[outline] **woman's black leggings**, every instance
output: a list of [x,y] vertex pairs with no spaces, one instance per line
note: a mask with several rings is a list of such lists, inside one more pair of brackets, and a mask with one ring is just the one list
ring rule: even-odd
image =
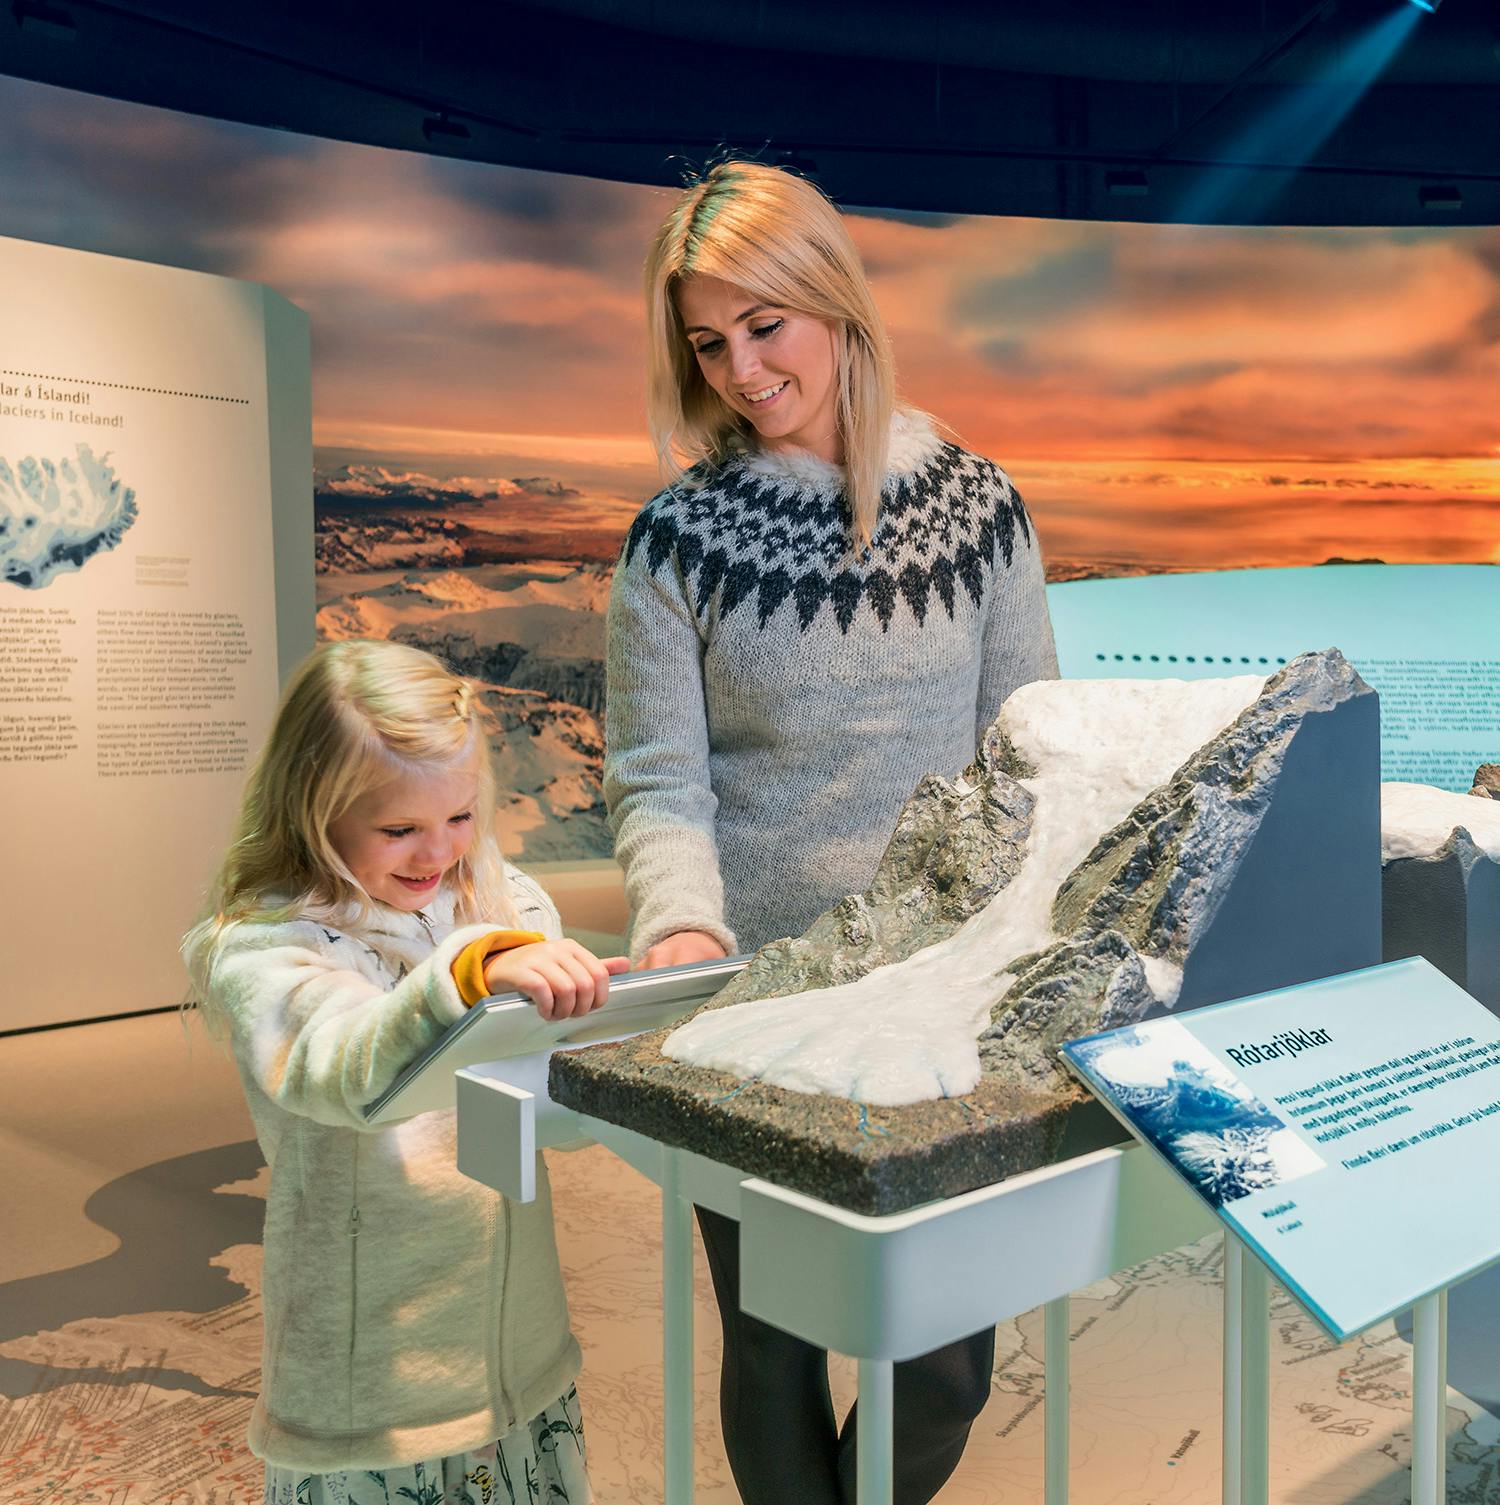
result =
[[[699,1207],[697,1213],[723,1323],[723,1361],[720,1401],[723,1434],[730,1467],[745,1505],[856,1505],[856,1405],[840,1432],[834,1418],[825,1351],[743,1313],[739,1307],[739,1227],[735,1221]],[[995,1333],[992,1328],[894,1367],[894,1499],[897,1505],[927,1505],[957,1466],[973,1423],[989,1396]]]

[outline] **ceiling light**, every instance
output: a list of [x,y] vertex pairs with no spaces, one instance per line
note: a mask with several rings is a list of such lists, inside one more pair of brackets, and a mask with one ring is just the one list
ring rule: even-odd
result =
[[1150,190],[1145,172],[1137,169],[1116,169],[1107,171],[1105,175],[1105,184],[1107,192],[1113,196],[1146,196]]
[[15,0],[11,8],[16,25],[25,33],[62,41],[74,41],[77,35],[77,27],[69,14],[61,7],[46,0]]
[[422,124],[422,131],[425,139],[430,142],[436,137],[467,140],[471,137],[468,126],[461,121],[453,119],[445,109],[436,115],[425,118]]

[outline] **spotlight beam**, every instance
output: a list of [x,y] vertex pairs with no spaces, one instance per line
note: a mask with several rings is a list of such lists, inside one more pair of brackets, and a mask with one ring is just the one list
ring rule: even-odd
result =
[[1175,153],[1184,139],[1220,109],[1238,89],[1295,47],[1326,13],[1335,8],[1338,0],[1320,0],[1306,14],[1266,48],[1233,78],[1191,119],[1181,124],[1152,152],[1152,157],[1166,157]]

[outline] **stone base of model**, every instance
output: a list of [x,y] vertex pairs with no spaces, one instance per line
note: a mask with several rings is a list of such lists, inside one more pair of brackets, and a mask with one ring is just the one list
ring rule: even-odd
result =
[[971,766],[955,780],[928,777],[909,801],[871,887],[819,917],[804,936],[764,946],[736,981],[679,1028],[554,1056],[550,1092],[571,1107],[857,1211],[885,1213],[962,1192],[1123,1138],[1113,1120],[1060,1069],[1055,1049],[1062,1041],[1171,1008],[1188,1008],[1369,965],[1380,959],[1379,763],[1377,698],[1336,651],[1303,655],[1269,680],[1052,681],[1026,686],[1007,701]]

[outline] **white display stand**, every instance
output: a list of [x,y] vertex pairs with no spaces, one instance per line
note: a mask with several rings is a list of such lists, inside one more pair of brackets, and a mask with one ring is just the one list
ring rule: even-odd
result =
[[[519,1057],[458,1072],[458,1165],[465,1174],[518,1200],[533,1194],[536,1151],[585,1136],[596,1139],[662,1188],[666,1491],[668,1505],[688,1505],[692,1498],[692,1205],[704,1206],[741,1223],[741,1307],[748,1313],[820,1346],[856,1359],[861,1407],[858,1452],[860,1501],[889,1501],[892,1481],[892,1366],[1040,1305],[1047,1305],[1047,1371],[1052,1397],[1067,1395],[1068,1292],[1213,1231],[1217,1221],[1154,1158],[1132,1147],[1110,1148],[907,1212],[877,1217],[853,1213],[552,1103],[546,1092],[547,1055]],[[1049,1505],[1067,1500],[1067,1408],[1053,1399],[1046,1417]]]
[[[549,1052],[468,1068],[457,1073],[458,1165],[462,1173],[518,1201],[534,1197],[536,1153],[550,1146],[592,1137],[659,1186],[662,1192],[665,1505],[691,1505],[693,1497],[693,1204],[741,1222],[741,1308],[751,1315],[857,1362],[860,1406],[857,1470],[860,1505],[888,1505],[892,1497],[892,1365],[1042,1305],[1045,1309],[1045,1505],[1067,1505],[1069,1460],[1068,1391],[1069,1292],[1222,1228],[1207,1207],[1157,1158],[1136,1144],[1107,1148],[906,1212],[877,1217],[854,1213],[556,1104],[546,1090]],[[1224,1317],[1224,1505],[1267,1505],[1269,1489],[1269,1278],[1264,1264],[1226,1235]],[[1446,1390],[1445,1295],[1429,1296],[1416,1307],[1412,1505],[1439,1505],[1443,1498]]]

